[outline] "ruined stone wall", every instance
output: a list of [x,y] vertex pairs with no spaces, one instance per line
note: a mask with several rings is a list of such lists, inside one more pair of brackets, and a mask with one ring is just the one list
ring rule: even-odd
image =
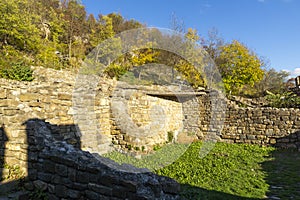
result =
[[[32,82],[22,82],[4,79],[0,79],[0,110],[1,138],[6,138],[6,140],[1,142],[0,146],[4,146],[5,151],[4,156],[6,162],[12,164],[18,164],[24,169],[26,169],[27,154],[26,156],[27,143],[25,127],[24,123],[28,120],[34,118],[41,119],[52,124],[52,133],[56,139],[63,140],[78,147],[80,146],[84,147],[85,143],[81,139],[81,131],[85,131],[83,126],[80,131],[77,126],[76,128],[73,117],[74,111],[72,107],[72,95],[76,76],[72,72],[47,69],[38,66],[34,71],[35,80]],[[101,103],[107,98],[103,93],[99,92],[93,108],[99,117],[98,120],[104,133],[110,134],[110,130],[109,107],[108,103]],[[97,90],[101,91],[101,87]]]
[[[77,186],[70,186],[66,175],[58,174],[60,178],[66,181],[64,186],[58,186],[53,188],[53,184],[60,184],[47,180],[50,172],[59,173],[60,169],[79,167],[79,171],[78,184],[86,184],[78,190],[86,191],[90,194],[98,193],[95,188],[87,183],[80,183],[80,177],[86,176],[87,170],[76,162],[71,162],[72,167],[67,164],[69,160],[62,160],[66,163],[60,163],[65,151],[58,153],[57,148],[65,149],[67,144],[93,153],[98,152],[106,152],[112,145],[124,147],[129,143],[141,149],[141,145],[150,147],[156,143],[163,143],[167,141],[168,132],[179,133],[182,128],[185,132],[196,132],[196,139],[202,139],[206,136],[215,133],[220,141],[240,143],[251,143],[265,145],[275,145],[283,147],[292,147],[300,149],[300,114],[299,109],[282,109],[259,107],[240,107],[235,103],[226,99],[210,98],[212,94],[201,95],[196,98],[189,98],[179,101],[174,98],[165,98],[147,94],[150,90],[165,92],[163,88],[156,86],[146,87],[128,86],[121,84],[114,89],[116,82],[107,80],[101,80],[91,81],[91,76],[82,78],[76,81],[82,84],[74,90],[76,74],[66,71],[58,71],[39,67],[34,69],[35,80],[31,82],[22,82],[0,79],[0,157],[4,157],[6,163],[11,165],[18,164],[30,177],[32,172],[37,178],[32,179],[45,182],[49,187],[48,191],[75,190]],[[54,149],[48,148],[44,151],[44,138],[37,137],[39,145],[33,147],[30,140],[37,140],[28,136],[28,129],[26,122],[31,119],[40,119],[52,125],[47,127],[55,140],[64,142],[55,142]],[[220,101],[226,104],[226,111],[218,108],[212,114],[211,105]],[[42,159],[47,160],[55,166],[54,171],[42,171],[43,166],[47,166]],[[95,163],[90,154],[75,152],[87,157],[87,162]],[[28,154],[28,150],[39,152],[43,150],[44,154],[39,154],[41,160],[34,154]],[[222,132],[217,130],[220,125],[220,118],[224,120]],[[80,106],[72,107],[72,102],[77,102]],[[29,162],[36,162],[36,166],[31,166]],[[80,196],[88,194],[81,191]],[[93,168],[97,172],[101,168]],[[115,186],[122,188],[122,184]],[[165,191],[161,194],[171,193]],[[81,160],[80,156],[75,159]]]
[[291,147],[300,149],[300,109],[291,109],[263,108],[242,108],[231,104],[227,111],[226,118],[224,124],[224,128],[221,137],[224,141],[239,143],[251,143],[265,145],[273,145],[282,147],[286,148]]
[[[14,164],[19,164],[25,171],[27,158],[26,151],[27,145],[25,128],[24,123],[30,119],[41,119],[54,125],[51,126],[53,136],[58,140],[62,140],[75,146],[94,153],[104,153],[111,150],[113,141],[117,147],[119,146],[124,147],[128,145],[139,146],[140,150],[144,145],[144,149],[150,148],[154,145],[164,143],[168,140],[167,135],[168,131],[176,132],[180,131],[182,127],[182,110],[180,102],[150,96],[137,90],[158,90],[160,89],[151,87],[141,88],[118,87],[114,92],[116,81],[104,79],[97,79],[97,77],[83,75],[79,77],[74,73],[65,70],[61,71],[39,67],[34,68],[34,69],[34,82],[22,82],[3,79],[0,79],[0,84],[1,88],[0,93],[0,153],[7,163]],[[123,112],[116,116],[111,107],[111,102],[112,96],[117,99],[123,98],[123,95],[117,92],[129,94],[128,99],[124,99],[125,105],[120,106],[126,109],[127,119]],[[128,124],[128,119],[132,120],[131,124],[137,136],[141,136],[143,138],[132,137],[125,131],[122,132],[122,125],[116,123],[116,119],[125,119],[124,125]],[[140,130],[146,130],[142,135]],[[115,101],[118,105],[119,101]]]
[[183,121],[182,104],[176,99],[161,98],[154,96],[148,95],[147,92],[155,91],[164,94],[164,88],[157,86],[134,86],[123,83],[117,86],[112,96],[112,116],[114,120],[116,128],[112,132],[113,136],[113,142],[123,148],[128,146],[128,144],[139,149],[150,150],[156,145],[168,142],[168,133],[175,135],[182,131],[183,127]]
[[[94,81],[87,79],[78,80],[83,84],[85,88],[76,88],[85,92],[74,91],[74,87],[76,75],[72,72],[47,69],[38,67],[34,69],[35,80],[31,82],[22,82],[0,79],[0,157],[4,157],[4,161],[10,165],[18,165],[30,181],[25,186],[29,191],[38,188],[47,193],[49,199],[156,199],[178,199],[179,185],[174,181],[167,178],[156,176],[150,172],[138,173],[138,169],[127,166],[121,166],[107,159],[97,157],[91,153],[103,150],[104,146],[111,145],[111,139],[108,144],[102,144],[102,138],[93,130],[93,126],[90,121],[96,122],[101,133],[111,138],[111,132],[117,128],[113,126],[110,107],[110,89],[114,83],[108,81],[100,81],[97,86],[87,84]],[[82,107],[72,107],[72,100],[77,101]],[[92,150],[89,152],[80,150]],[[93,113],[92,119],[90,114]]]
[[33,120],[29,120],[25,123],[28,140],[28,178],[30,181],[25,184],[25,188],[29,190],[36,188],[46,193],[48,199],[103,199],[113,199],[117,200],[126,199],[167,199],[179,199],[180,185],[175,181],[169,178],[156,175],[144,169],[140,169],[127,165],[120,165],[106,158],[94,155],[88,152],[82,151],[63,141],[57,141],[52,137],[51,124],[38,119]]
[[[247,106],[241,107],[235,102],[223,98],[215,99],[217,101],[221,104],[222,102],[226,103],[225,109],[218,110],[212,115],[211,101],[215,98],[212,98],[208,95],[204,95],[188,101],[183,104],[185,112],[185,120],[185,130],[196,133],[199,139],[211,134],[215,131],[213,127],[223,125],[221,131],[213,133],[218,136],[219,141],[234,143],[245,143],[265,145],[272,145],[285,148],[296,148],[300,149],[300,110],[296,109],[261,107],[251,107]],[[198,104],[193,103],[197,100]]]

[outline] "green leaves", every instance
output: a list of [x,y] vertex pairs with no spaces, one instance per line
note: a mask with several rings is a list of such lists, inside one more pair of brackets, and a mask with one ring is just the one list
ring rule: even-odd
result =
[[18,62],[20,63],[13,64],[11,67],[2,69],[0,72],[0,77],[14,80],[25,81],[32,81],[33,79],[33,72],[29,66],[23,64],[25,63],[21,62]]
[[267,95],[266,97],[269,102],[269,104],[271,107],[282,108],[300,108],[300,97],[299,97],[295,94],[292,92],[283,92],[285,93],[271,94]]
[[2,42],[6,45],[13,45],[16,49],[25,51],[29,53],[33,53],[37,52],[38,48],[38,44],[40,43],[40,35],[39,37],[40,32],[36,24],[39,20],[39,16],[33,13],[30,7],[30,2],[27,0],[4,0],[0,2],[0,11],[1,15],[0,20],[0,42]]

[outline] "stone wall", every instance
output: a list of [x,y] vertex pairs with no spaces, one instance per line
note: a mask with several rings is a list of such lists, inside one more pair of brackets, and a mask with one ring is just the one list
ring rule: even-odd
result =
[[[96,152],[106,151],[111,142],[112,137],[111,133],[120,128],[113,126],[114,122],[111,116],[110,99],[111,92],[114,82],[109,80],[97,82],[96,86],[88,83],[96,83],[87,79],[76,81],[83,83],[85,94],[74,89],[76,74],[66,71],[58,71],[39,67],[34,69],[35,80],[31,82],[22,82],[0,79],[0,155],[8,165],[19,165],[25,176],[31,181],[26,184],[27,189],[39,188],[43,190],[49,195],[49,199],[127,199],[174,199],[178,198],[179,185],[170,179],[157,176],[149,172],[139,173],[131,173],[127,171],[138,172],[138,169],[127,166],[121,166],[109,160],[90,154]],[[77,102],[81,103],[82,107],[72,107],[72,103]],[[103,140],[102,136],[107,136],[108,140]],[[79,149],[89,150],[90,153]],[[97,130],[93,129],[96,123]],[[98,128],[101,134],[99,139]],[[93,113],[92,119],[90,113]]]
[[[117,148],[121,147],[123,148],[129,145],[136,146],[144,146],[144,150],[151,149],[156,144],[160,144],[164,143],[168,140],[167,136],[168,132],[178,133],[182,128],[182,108],[180,103],[169,99],[164,99],[147,95],[143,91],[158,91],[163,89],[157,86],[147,87],[129,87],[122,83],[116,88],[116,81],[104,79],[100,79],[92,76],[78,76],[74,73],[66,70],[62,71],[54,70],[35,66],[34,71],[34,82],[22,82],[3,79],[0,79],[1,88],[0,93],[0,156],[5,158],[5,162],[20,165],[23,170],[26,171],[27,161],[27,155],[25,150],[27,146],[25,125],[24,124],[27,120],[35,118],[43,120],[52,124],[51,129],[54,139],[64,141],[75,146],[93,153],[104,153],[112,149],[112,143]],[[127,118],[121,113],[112,112],[112,102],[117,106],[120,100],[126,110]],[[133,132],[123,130],[122,125],[129,123],[128,118],[132,120]],[[123,119],[126,121],[118,125],[118,119]]]
[[25,127],[24,123],[29,119],[34,118],[44,119],[52,124],[65,125],[61,128],[57,128],[53,127],[53,131],[57,138],[61,138],[76,146],[80,145],[78,142],[79,135],[77,134],[76,127],[66,125],[73,125],[74,123],[72,117],[72,96],[69,91],[72,91],[72,84],[74,81],[74,76],[66,76],[63,71],[46,70],[42,68],[38,68],[34,70],[35,76],[35,82],[22,82],[0,79],[1,90],[0,93],[0,123],[7,138],[7,141],[1,143],[5,146],[5,162],[12,164],[18,164],[25,170],[27,166],[27,155],[25,150],[27,147],[27,143]]
[[[258,106],[254,107],[243,104],[243,106],[237,102],[222,98],[211,98],[209,94],[188,101],[183,104],[183,110],[186,110],[185,115],[185,131],[195,132],[199,139],[201,139],[215,131],[219,141],[234,143],[247,143],[263,145],[273,145],[285,148],[296,148],[300,149],[300,110],[296,109],[261,107]],[[220,104],[225,103],[226,105],[223,109],[217,110],[212,117],[211,104],[213,100],[219,101]],[[216,132],[213,127],[222,127],[221,132]],[[194,103],[196,100],[198,103]]]
[[239,143],[250,143],[264,145],[273,145],[285,148],[291,147],[300,149],[300,109],[291,109],[261,108],[241,108],[236,105],[230,105],[226,115],[226,119],[224,123],[224,128],[221,137],[223,141]]
[[163,95],[166,89],[158,86],[134,86],[123,83],[119,83],[113,93],[111,106],[112,108],[112,116],[115,127],[112,132],[114,143],[119,145],[123,148],[129,144],[140,149],[144,149],[146,151],[151,150],[156,144],[165,144],[168,140],[168,132],[175,135],[182,131],[183,127],[183,121],[182,104],[175,99],[161,98],[146,94],[152,91],[160,91]]
[[57,141],[52,137],[51,124],[38,119],[32,119],[25,122],[28,144],[28,176],[29,182],[25,183],[25,188],[28,190],[38,189],[44,191],[49,199],[53,200],[58,199],[108,199],[158,199],[179,199],[180,185],[172,179],[153,174],[144,169],[140,169],[127,165],[120,165],[110,160],[81,150],[63,141]]
[[[176,139],[180,140],[180,131],[187,133],[196,133],[189,142],[195,139],[202,139],[214,133],[221,142],[250,143],[264,145],[276,145],[282,147],[291,147],[300,149],[300,114],[299,109],[281,109],[249,106],[239,107],[237,103],[223,98],[216,98],[216,92],[201,93],[197,96],[188,96],[179,100],[175,97],[167,97],[163,95],[150,95],[157,92],[166,93],[174,92],[158,86],[131,86],[111,80],[97,79],[97,77],[87,76],[76,77],[74,73],[66,71],[58,71],[39,67],[34,69],[35,80],[31,82],[22,82],[0,79],[0,157],[4,157],[6,163],[11,165],[18,164],[29,177],[34,176],[33,181],[44,181],[50,193],[54,191],[75,190],[77,186],[70,186],[66,175],[59,174],[59,169],[73,168],[66,163],[71,161],[61,158],[68,150],[59,152],[59,149],[73,148],[74,152],[79,155],[76,159],[86,158],[86,162],[96,163],[101,166],[90,153],[103,153],[114,147],[125,147],[131,145],[139,147],[143,146],[150,149],[154,144],[165,143],[168,139],[168,132],[173,132]],[[42,125],[51,135],[51,144],[54,148],[43,147],[45,138],[39,137],[28,137],[28,119],[38,119],[52,125]],[[87,197],[87,194],[103,195],[94,187],[84,182],[85,186],[78,189],[81,196]],[[47,178],[50,172],[58,173],[58,176],[66,181],[65,185],[56,187]],[[49,171],[42,171],[43,166],[47,166],[43,160],[47,160],[55,167]],[[71,165],[80,168],[78,174],[89,172],[78,163],[74,161]],[[171,193],[164,190],[162,185],[158,184],[159,191],[163,195]],[[38,142],[38,146],[30,145],[32,140]],[[79,148],[90,152],[75,151],[74,148]],[[122,188],[122,184],[116,184],[116,188]],[[100,169],[95,166],[94,170],[98,173]],[[155,196],[159,194],[149,192]],[[48,138],[49,134],[42,136]],[[64,163],[59,163],[61,159]]]

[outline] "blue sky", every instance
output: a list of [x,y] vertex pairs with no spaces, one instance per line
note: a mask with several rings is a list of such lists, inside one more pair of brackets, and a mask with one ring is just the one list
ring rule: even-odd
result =
[[291,72],[293,76],[300,75],[300,0],[153,0],[149,1],[143,0],[81,0],[86,7],[88,13],[92,13],[96,16],[99,14],[108,14],[114,12],[120,13],[124,17],[128,19],[135,19],[150,27],[170,28],[171,15],[174,13],[178,19],[183,20],[186,28],[190,27],[197,29],[200,36],[206,36],[208,31],[213,28],[217,29],[222,37],[227,41],[237,39],[245,44],[259,55],[268,59],[271,67],[277,70],[287,70]]

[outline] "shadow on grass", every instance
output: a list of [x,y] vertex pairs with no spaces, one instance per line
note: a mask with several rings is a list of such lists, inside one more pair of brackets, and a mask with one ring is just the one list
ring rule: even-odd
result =
[[181,195],[181,199],[186,200],[258,200],[258,198],[251,198],[238,196],[221,192],[212,190],[208,190],[203,188],[195,187],[190,185],[184,184],[181,185],[182,190]]
[[[272,152],[268,160],[262,163],[262,167],[266,174],[266,182],[270,185],[269,190],[266,195],[271,199],[300,199],[300,154],[299,150],[300,144],[297,140],[300,140],[300,131],[297,132],[289,135],[289,136],[277,139],[276,150]],[[283,149],[284,143],[282,142],[290,142],[285,144],[285,147],[290,147],[287,149]]]

